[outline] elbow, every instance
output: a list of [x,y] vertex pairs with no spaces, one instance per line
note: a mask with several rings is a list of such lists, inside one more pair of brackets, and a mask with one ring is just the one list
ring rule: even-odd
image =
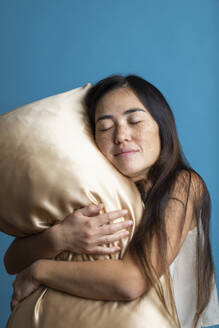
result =
[[4,257],[4,265],[7,273],[11,275],[17,274],[13,268],[14,267],[11,267],[7,257],[7,252]]
[[126,301],[132,301],[138,298],[147,292],[146,284],[144,280],[143,282],[137,281],[130,281],[130,283],[127,279],[122,285],[122,289],[123,299]]
[[11,275],[13,275],[17,273],[13,271],[12,268],[8,267],[8,266],[4,261],[4,265],[7,273]]
[[118,279],[120,280],[118,283],[123,296],[124,301],[132,301],[140,297],[146,293],[148,292],[150,286],[149,285],[148,281],[143,273],[139,269],[138,267],[134,266],[130,266],[127,268],[126,266],[124,272],[121,272],[121,275],[118,275]]
[[124,297],[126,301],[132,301],[138,298],[144,294],[145,292],[144,290],[140,290],[137,288],[130,288],[126,290]]

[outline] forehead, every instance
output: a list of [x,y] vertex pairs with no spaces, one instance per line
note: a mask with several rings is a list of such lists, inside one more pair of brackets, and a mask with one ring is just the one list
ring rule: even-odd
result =
[[126,87],[124,87],[111,91],[103,96],[99,101],[96,107],[96,111],[95,115],[96,117],[102,114],[117,114],[121,113],[130,108],[136,108],[136,107],[144,109],[146,112],[146,109],[131,89]]

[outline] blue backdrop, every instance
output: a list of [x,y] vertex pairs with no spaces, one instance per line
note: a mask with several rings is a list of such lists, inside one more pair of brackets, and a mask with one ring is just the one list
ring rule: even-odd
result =
[[[165,95],[175,114],[179,135],[186,155],[190,163],[205,179],[212,198],[213,210],[211,226],[211,237],[217,283],[219,287],[219,241],[217,237],[219,229],[219,222],[217,216],[219,212],[219,195],[218,163],[219,135],[218,129],[219,117],[218,92],[219,78],[219,46],[218,42],[219,22],[219,0],[186,0],[182,1],[170,0],[120,0],[114,1],[94,0],[90,1],[58,0],[19,0],[4,1],[0,0],[0,88],[1,92],[0,103],[1,113],[41,98],[71,89],[89,82],[93,83],[111,73],[138,74],[156,85]],[[0,233],[1,266],[0,279],[1,301],[0,326],[4,327],[10,312],[9,304],[12,291],[11,283],[15,278],[6,273],[3,264],[3,256],[12,238]]]

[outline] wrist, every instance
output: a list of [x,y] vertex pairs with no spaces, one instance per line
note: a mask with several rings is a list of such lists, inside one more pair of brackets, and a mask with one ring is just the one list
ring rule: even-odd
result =
[[60,233],[60,224],[55,224],[57,225],[54,225],[48,229],[45,230],[46,238],[49,240],[50,246],[54,254],[54,257],[63,251],[63,246],[61,242]]
[[31,273],[31,274],[33,281],[35,281],[40,284],[43,284],[43,278],[45,269],[45,265],[44,265],[47,260],[41,259],[36,261],[31,265],[30,269]]
[[40,272],[41,268],[40,267],[40,262],[43,260],[38,260],[34,262],[33,262],[30,267],[30,274],[33,281],[41,282],[40,281]]

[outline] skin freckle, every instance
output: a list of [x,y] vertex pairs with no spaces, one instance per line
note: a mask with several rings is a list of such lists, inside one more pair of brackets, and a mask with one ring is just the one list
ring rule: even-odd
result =
[[[156,161],[160,153],[160,145],[159,128],[156,122],[134,93],[129,88],[121,88],[112,91],[104,95],[98,103],[96,108],[95,119],[97,120],[101,118],[96,125],[96,133],[95,140],[100,150],[111,163],[123,174],[131,178],[140,179],[146,177],[147,173],[150,168]],[[131,125],[130,120],[142,121],[140,123]],[[97,131],[103,127],[110,127],[110,129],[103,131]],[[117,154],[122,151],[125,152],[121,155]]]

